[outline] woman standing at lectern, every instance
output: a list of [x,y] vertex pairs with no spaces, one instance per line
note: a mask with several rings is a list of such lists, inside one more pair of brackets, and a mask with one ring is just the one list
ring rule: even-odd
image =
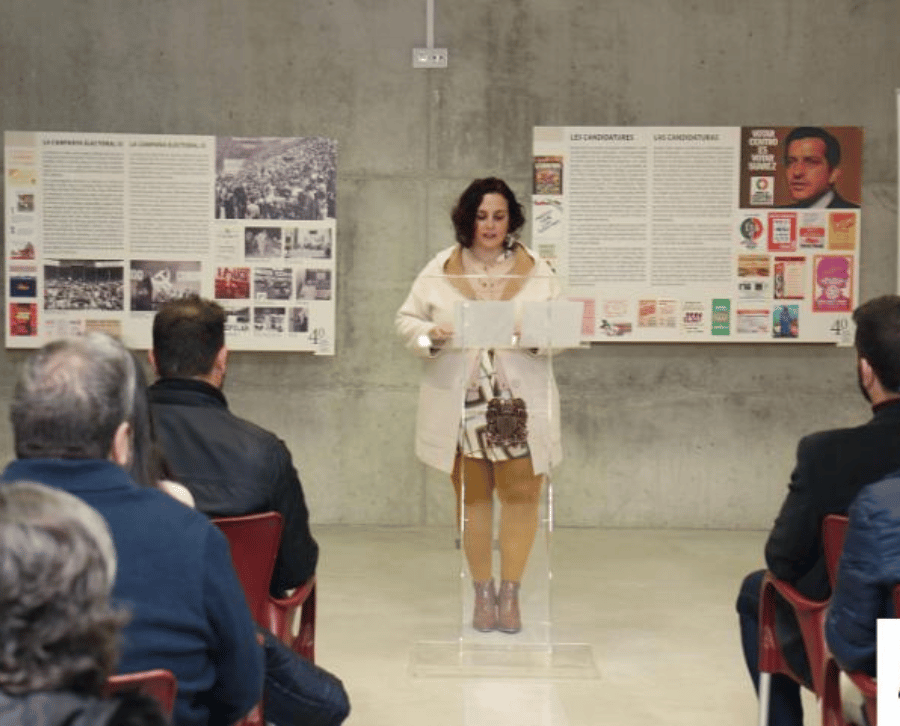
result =
[[[557,388],[544,351],[517,347],[518,334],[508,346],[486,349],[453,347],[456,304],[476,300],[547,301],[557,298],[560,288],[548,265],[522,246],[515,235],[525,223],[522,207],[505,181],[494,177],[474,180],[460,197],[451,215],[458,244],[439,252],[419,274],[395,319],[396,329],[409,348],[426,359],[421,386],[416,431],[416,454],[423,462],[450,474],[456,495],[457,520],[463,531],[463,545],[476,592],[472,626],[479,631],[518,632],[521,628],[518,591],[537,530],[540,495],[547,471],[562,459]],[[500,587],[496,591],[492,569],[493,513],[495,491],[500,504]],[[521,305],[517,305],[517,329],[521,315]]]

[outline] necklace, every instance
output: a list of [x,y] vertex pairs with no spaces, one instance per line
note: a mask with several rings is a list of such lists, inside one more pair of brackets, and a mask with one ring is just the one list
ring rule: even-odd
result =
[[499,300],[507,283],[513,262],[511,250],[505,250],[501,253],[491,262],[486,262],[470,250],[466,249],[463,254],[465,270],[470,277],[470,281],[478,299],[487,300]]

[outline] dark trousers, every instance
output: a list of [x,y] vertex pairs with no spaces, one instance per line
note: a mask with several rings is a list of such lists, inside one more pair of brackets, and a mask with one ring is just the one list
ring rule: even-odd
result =
[[[742,644],[745,661],[755,688],[759,692],[759,613],[762,583],[766,571],[760,570],[749,574],[742,583],[736,605],[739,618]],[[803,726],[803,713],[799,683],[782,674],[774,674],[771,679],[769,717],[769,726]],[[810,681],[809,668],[798,626],[788,606],[776,607],[776,635],[788,662],[798,674]]]
[[265,656],[265,688],[263,712],[265,721],[276,726],[337,726],[345,720],[350,710],[349,700],[341,681],[335,676],[295,653],[269,632],[261,628],[256,629],[263,635]]

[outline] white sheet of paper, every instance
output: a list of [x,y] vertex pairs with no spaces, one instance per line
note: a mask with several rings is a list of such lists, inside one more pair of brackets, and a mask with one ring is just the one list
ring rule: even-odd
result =
[[556,301],[527,302],[523,304],[520,346],[530,348],[566,348],[579,346],[582,341],[581,327],[584,305],[581,301],[555,300]]
[[455,344],[462,348],[507,347],[511,346],[515,327],[515,303],[508,301],[467,301],[458,304],[455,309],[456,327]]

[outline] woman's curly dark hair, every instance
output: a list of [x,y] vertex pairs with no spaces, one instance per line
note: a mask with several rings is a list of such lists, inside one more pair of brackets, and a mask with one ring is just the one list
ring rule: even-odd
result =
[[116,662],[119,634],[127,616],[109,607],[110,570],[105,549],[96,539],[97,520],[83,517],[85,509],[99,517],[87,504],[63,492],[30,482],[0,486],[0,691],[13,695],[42,691],[63,690],[98,696]]
[[501,195],[507,200],[509,212],[509,221],[508,234],[513,235],[526,223],[522,206],[517,200],[511,188],[501,179],[494,177],[489,177],[482,179],[476,179],[464,190],[451,214],[457,240],[463,247],[470,247],[473,242],[477,212],[485,195],[491,193],[496,193]]

